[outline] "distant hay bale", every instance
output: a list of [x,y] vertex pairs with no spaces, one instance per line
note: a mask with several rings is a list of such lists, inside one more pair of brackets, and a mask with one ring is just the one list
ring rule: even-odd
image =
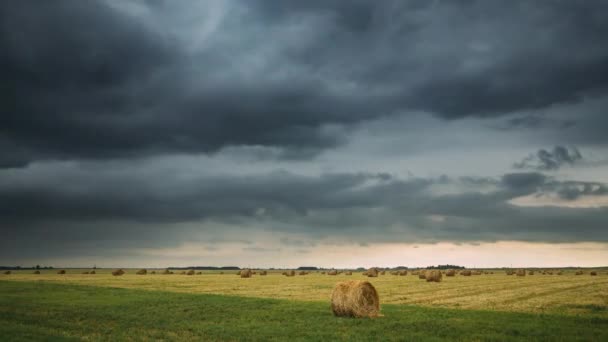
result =
[[482,275],[482,272],[477,270],[478,271],[472,271],[471,274],[474,275]]
[[263,270],[265,271],[261,271],[260,274],[262,276],[266,276],[267,275],[267,271]]
[[324,271],[320,273],[323,274],[323,275],[327,273]]
[[185,274],[188,275],[194,275],[195,273],[195,271],[191,269],[192,270],[190,270]]
[[256,271],[252,271],[253,276],[254,275],[258,273]]
[[526,274],[526,270],[522,269],[518,269],[516,272],[516,275],[519,276],[525,276]]
[[352,275],[352,272],[351,271],[348,271],[343,274],[348,275],[350,275],[348,276]]
[[249,269],[244,269],[240,271],[240,277],[243,278],[251,278],[252,274],[252,271]]
[[534,271],[530,271],[529,270],[528,275],[534,275]]
[[3,273],[6,275],[10,275],[11,273],[12,272],[8,270]]
[[406,276],[408,274],[407,270],[403,270],[397,273],[399,274],[397,275],[402,276]]
[[83,274],[89,274],[89,272],[88,271],[84,271],[84,272],[81,273]]
[[327,276],[328,275],[334,276],[338,274],[339,273],[335,270],[331,270],[327,272]]
[[469,270],[464,270],[460,272],[460,275],[465,276],[471,276],[472,272]]
[[221,273],[220,271],[220,274],[224,274],[223,270]]
[[442,280],[442,275],[441,271],[437,270],[430,270],[432,271],[427,271],[425,274],[427,282],[441,282]]
[[135,273],[137,274],[135,275],[145,275],[147,274],[147,270],[145,269],[141,269]]
[[65,270],[61,270],[56,273],[58,274],[66,274],[66,271]]
[[399,272],[395,271],[390,271],[390,274],[393,275],[397,276]]
[[171,272],[167,269],[165,269],[162,273],[162,274],[166,274],[167,275],[173,273]]
[[361,281],[354,280],[337,283],[333,291],[331,298],[331,307],[335,316],[344,317],[375,317],[379,316],[380,308],[380,302],[378,294],[376,290],[372,284],[366,281]]
[[561,275],[564,273],[561,271],[559,271],[555,274],[557,275]]
[[94,271],[90,271],[89,274],[96,274],[96,271],[92,270]]
[[413,270],[412,275],[418,275],[421,273],[418,271],[414,271]]
[[574,275],[583,275],[583,271],[578,271],[574,273],[576,274]]
[[512,270],[507,270],[506,273],[506,275],[513,275],[516,273]]
[[298,274],[298,275],[303,276],[307,274],[305,271],[300,271]]
[[116,269],[118,270],[112,271],[112,275],[115,276],[123,276],[121,275],[125,274],[124,270],[120,269]]
[[589,275],[593,276],[597,276],[597,272],[595,271],[593,271],[589,273],[591,274]]
[[453,269],[448,269],[446,272],[446,276],[451,277],[455,276],[456,275],[456,271]]
[[42,273],[38,270],[37,270],[32,274],[40,274]]
[[200,271],[195,274],[199,275],[202,275],[202,272]]
[[420,271],[418,275],[419,279],[426,279],[426,275],[427,271]]
[[295,276],[296,274],[297,273],[293,270],[288,270],[290,271],[286,271],[285,274],[286,276],[291,277]]
[[366,275],[368,277],[378,277],[379,272],[377,268],[374,267],[367,270]]
[[156,271],[151,271],[151,274],[156,274]]
[[185,271],[181,271],[180,273],[181,275],[185,275],[187,273]]

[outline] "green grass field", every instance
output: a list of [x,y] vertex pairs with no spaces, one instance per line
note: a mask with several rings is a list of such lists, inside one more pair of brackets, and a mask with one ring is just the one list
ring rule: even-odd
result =
[[[442,283],[428,283],[410,275],[403,277],[387,275],[369,279],[360,274],[331,276],[315,274],[287,278],[278,274],[242,279],[230,272],[222,275],[217,273],[189,276],[179,274],[137,276],[132,269],[124,276],[113,278],[106,269],[95,275],[82,275],[80,270],[69,270],[67,275],[59,275],[49,271],[37,276],[30,271],[21,271],[8,275],[0,275],[0,340],[43,340],[54,339],[121,340],[408,340],[416,341],[423,340],[559,340],[608,341],[608,275],[602,270],[598,276],[566,274],[561,276],[538,275],[522,277],[508,276],[501,272],[491,275],[445,278]],[[329,297],[334,284],[342,279],[368,279],[375,285],[381,297],[383,317],[372,319],[335,318],[329,308]]]

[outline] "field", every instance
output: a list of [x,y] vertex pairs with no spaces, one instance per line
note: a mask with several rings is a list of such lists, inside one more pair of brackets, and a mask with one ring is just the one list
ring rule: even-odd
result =
[[[597,276],[575,275],[572,270],[560,275],[507,276],[504,272],[468,277],[444,277],[442,283],[428,283],[410,274],[403,276],[384,275],[377,278],[367,278],[360,274],[331,276],[314,273],[305,276],[285,277],[275,273],[243,280],[230,271],[223,274],[207,272],[201,275],[135,275],[135,270],[127,270],[127,275],[113,277],[108,270],[98,270],[96,275],[83,275],[81,270],[68,270],[68,274],[59,275],[54,271],[44,271],[38,276],[29,271],[18,271],[8,275],[0,275],[0,339],[17,340],[46,339],[54,337],[101,340],[122,339],[136,340],[155,339],[183,340],[188,339],[221,340],[370,340],[507,340],[511,339],[542,340],[608,340],[608,273],[601,269]],[[334,283],[344,279],[369,279],[380,293],[383,317],[372,319],[334,318],[329,307],[329,299]]]

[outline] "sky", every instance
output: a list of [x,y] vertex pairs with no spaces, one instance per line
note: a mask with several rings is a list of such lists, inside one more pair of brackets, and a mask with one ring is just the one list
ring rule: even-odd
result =
[[607,1],[421,1],[243,0],[193,1],[27,0],[0,4],[0,265],[87,267],[158,267],[198,265],[256,267],[319,267],[424,266],[449,263],[473,267],[517,267],[599,266],[608,264],[608,30]]

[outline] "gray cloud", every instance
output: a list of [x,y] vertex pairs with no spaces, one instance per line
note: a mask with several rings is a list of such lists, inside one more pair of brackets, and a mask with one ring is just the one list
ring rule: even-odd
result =
[[544,149],[541,149],[525,158],[520,162],[515,163],[513,167],[520,169],[551,170],[557,170],[565,165],[573,165],[584,158],[576,147],[569,148],[562,146],[555,146],[551,152]]
[[[39,159],[77,159],[130,158],[165,153],[215,153],[228,146],[267,146],[289,151],[277,156],[308,158],[346,141],[348,127],[379,118],[421,110],[445,119],[498,116],[529,109],[547,108],[553,104],[579,102],[586,96],[606,96],[608,50],[603,43],[608,27],[602,17],[606,4],[599,1],[576,2],[517,2],[514,6],[492,1],[418,3],[387,1],[378,2],[290,1],[278,3],[262,1],[228,2],[221,4],[231,16],[222,17],[202,42],[197,27],[183,28],[190,4],[158,1],[136,4],[145,9],[136,15],[121,7],[95,1],[84,4],[64,0],[41,4],[32,0],[1,6],[0,47],[0,66],[7,88],[2,94],[1,149],[3,156],[15,145],[20,147],[19,156],[0,160],[0,166],[17,167]],[[593,129],[588,114],[580,113],[579,126]]]

